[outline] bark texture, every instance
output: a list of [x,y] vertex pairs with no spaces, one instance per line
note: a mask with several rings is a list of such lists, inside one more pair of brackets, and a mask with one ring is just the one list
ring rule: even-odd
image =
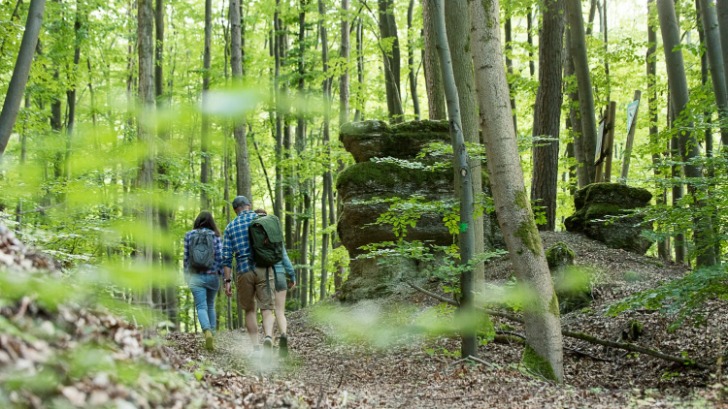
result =
[[524,315],[526,338],[528,346],[524,352],[524,363],[547,378],[563,381],[563,358],[558,301],[554,291],[548,266],[523,181],[523,176],[510,107],[509,94],[503,62],[503,46],[500,38],[499,7],[497,0],[483,1],[469,0],[472,26],[473,55],[481,125],[485,139],[488,164],[498,220],[515,270],[530,297]]

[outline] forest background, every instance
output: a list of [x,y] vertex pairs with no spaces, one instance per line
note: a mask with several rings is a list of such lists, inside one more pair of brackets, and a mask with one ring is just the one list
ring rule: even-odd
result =
[[[281,216],[300,285],[293,295],[292,308],[304,307],[335,293],[346,278],[348,255],[335,238],[336,214],[334,183],[337,172],[353,161],[335,137],[343,122],[383,118],[395,122],[419,119],[447,119],[442,77],[431,72],[438,68],[425,2],[384,0],[204,2],[166,1],[53,1],[46,4],[36,46],[22,50],[24,20],[37,0],[28,3],[18,0],[0,5],[0,91],[10,99],[16,56],[30,53],[33,59],[17,119],[3,138],[1,219],[26,241],[44,249],[69,266],[87,266],[87,273],[113,297],[134,305],[156,305],[185,330],[196,329],[190,297],[181,282],[181,238],[201,209],[212,209],[221,227],[231,218],[230,199],[241,193]],[[593,101],[592,125],[612,100],[618,106],[615,127],[614,168],[631,159],[627,183],[652,190],[655,201],[653,240],[663,244],[650,250],[666,260],[701,265],[702,249],[711,248],[713,265],[725,258],[725,159],[716,154],[722,124],[710,69],[700,6],[711,2],[676,2],[688,102],[676,111],[661,43],[657,15],[650,2],[594,1],[577,11],[584,26],[584,47]],[[539,56],[555,52],[539,44],[542,16],[549,8],[532,1],[504,1],[500,6],[504,59],[520,161],[542,230],[563,230],[563,219],[573,212],[572,191],[595,179],[577,174],[590,162],[569,149],[581,134],[573,126],[583,98],[576,77],[565,68],[558,138],[543,138],[544,133],[534,134],[534,109],[539,89]],[[551,204],[542,205],[530,184],[543,170],[534,150],[543,145],[555,146],[558,159],[548,168],[556,183]],[[636,122],[634,149],[628,153],[626,109],[636,90],[643,90],[642,113]],[[713,229],[707,240],[696,244],[692,235],[707,217]],[[240,316],[229,302],[220,324],[234,329]],[[681,170],[697,164],[707,172],[695,176]],[[689,133],[692,139],[683,143],[678,132]]]

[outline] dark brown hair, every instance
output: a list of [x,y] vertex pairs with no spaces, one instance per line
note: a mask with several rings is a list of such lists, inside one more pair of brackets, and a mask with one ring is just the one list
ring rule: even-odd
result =
[[267,214],[266,210],[262,208],[261,208],[254,210],[255,213],[261,216],[266,216]]
[[220,232],[217,227],[215,223],[214,219],[212,215],[209,211],[202,211],[197,217],[194,222],[193,229],[207,228],[215,232],[216,236],[220,237]]

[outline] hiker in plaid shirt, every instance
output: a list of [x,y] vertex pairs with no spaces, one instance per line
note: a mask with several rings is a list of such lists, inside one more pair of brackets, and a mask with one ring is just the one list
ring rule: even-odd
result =
[[227,225],[224,233],[223,250],[224,281],[226,294],[231,297],[232,267],[232,261],[235,257],[236,265],[236,284],[238,304],[245,310],[245,316],[246,328],[251,339],[254,349],[258,350],[258,329],[256,307],[256,300],[263,316],[264,347],[272,348],[273,327],[275,318],[273,314],[274,305],[270,288],[274,288],[274,276],[266,273],[265,268],[255,268],[249,239],[249,227],[252,221],[259,216],[251,208],[251,201],[246,196],[236,196],[231,205],[238,216]]

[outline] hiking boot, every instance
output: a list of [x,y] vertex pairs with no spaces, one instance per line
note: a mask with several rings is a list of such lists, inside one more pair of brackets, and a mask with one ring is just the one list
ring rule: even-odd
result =
[[282,334],[279,338],[279,353],[280,357],[284,358],[288,356],[288,340],[286,334]]
[[209,330],[205,330],[204,333],[205,343],[205,347],[208,351],[212,351],[214,348],[214,344],[213,335],[211,331]]
[[266,350],[271,350],[273,346],[272,338],[270,336],[266,336],[264,339],[263,344],[263,348]]

